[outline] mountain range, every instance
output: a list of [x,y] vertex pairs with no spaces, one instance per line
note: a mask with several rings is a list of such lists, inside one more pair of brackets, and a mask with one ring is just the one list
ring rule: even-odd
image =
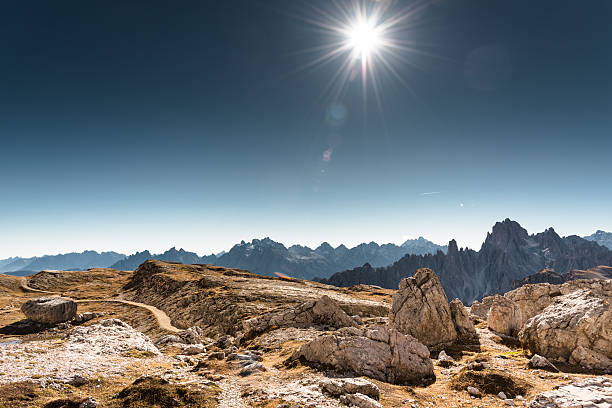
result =
[[401,278],[411,276],[417,268],[427,267],[433,269],[439,277],[449,298],[457,297],[468,304],[487,295],[505,292],[513,288],[514,283],[544,269],[550,269],[562,275],[574,269],[586,269],[601,265],[612,265],[612,250],[597,243],[574,235],[562,238],[551,227],[541,233],[531,235],[515,221],[508,219],[495,224],[492,230],[487,236],[480,250],[459,249],[455,240],[450,241],[447,254],[441,253],[422,255],[407,255],[388,267],[376,267],[370,264],[334,274],[328,279],[317,279],[321,282],[339,286],[350,286],[358,284],[370,284],[392,289],[396,289]]
[[107,267],[124,258],[124,254],[113,252],[105,252],[99,253],[95,251],[85,251],[81,253],[71,253],[55,255],[46,255],[41,257],[23,258],[16,257],[0,260],[0,273],[10,273],[22,275],[43,270],[85,270],[90,268]]
[[315,249],[299,245],[294,245],[287,248],[282,244],[269,238],[259,239],[254,239],[250,242],[243,241],[232,247],[229,251],[214,255],[200,257],[195,253],[173,248],[162,254],[154,255],[147,251],[137,253],[115,263],[112,268],[122,270],[132,270],[148,259],[156,259],[170,262],[210,264],[226,267],[246,269],[252,272],[263,275],[272,275],[277,274],[306,279],[312,279],[316,277],[327,277],[336,272],[355,267],[367,262],[373,265],[380,266],[389,265],[408,253],[419,254],[434,253],[438,251],[446,252],[447,248],[433,243],[421,237],[417,239],[408,240],[401,245],[387,244],[380,245],[374,242],[361,244],[350,249],[343,245],[335,248],[325,242]]
[[591,241],[597,242],[598,244],[606,247],[610,249],[612,249],[612,233],[603,231],[602,230],[598,230],[593,234],[589,236],[585,236],[584,239]]
[[152,259],[189,264],[214,264],[220,266],[247,269],[258,274],[267,275],[281,274],[308,279],[316,277],[327,277],[336,272],[355,267],[368,262],[373,265],[380,266],[389,265],[408,253],[419,254],[433,253],[447,250],[446,246],[439,246],[421,237],[417,239],[408,240],[401,245],[387,244],[382,245],[372,242],[351,248],[341,245],[335,248],[325,242],[315,249],[304,246],[294,245],[287,248],[282,244],[269,239],[255,239],[248,243],[242,242],[234,246],[230,251],[201,257],[196,253],[174,248],[160,254],[154,254],[147,250],[128,256],[113,252],[98,253],[93,251],[28,258],[20,258],[16,257],[0,260],[0,273],[9,273],[15,275],[27,275],[43,270],[55,269],[64,270],[85,270],[90,268],[107,267],[122,270],[133,270],[147,260]]

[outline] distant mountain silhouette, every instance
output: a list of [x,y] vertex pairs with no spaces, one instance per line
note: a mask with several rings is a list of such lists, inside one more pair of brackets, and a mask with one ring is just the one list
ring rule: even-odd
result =
[[91,268],[107,267],[113,264],[119,260],[125,258],[125,255],[114,252],[105,252],[99,253],[95,251],[85,251],[81,253],[71,253],[55,255],[48,255],[40,257],[22,258],[17,257],[0,260],[0,273],[12,273],[21,274],[32,271],[37,272],[43,270],[55,269],[60,270],[85,270]]
[[174,247],[169,250],[161,254],[153,255],[147,250],[133,254],[111,265],[111,268],[121,270],[134,270],[141,264],[150,259],[155,259],[170,262],[175,262],[187,264],[194,264],[201,263],[201,258],[195,253],[186,251],[182,249],[177,250]]
[[467,304],[486,295],[505,292],[513,288],[515,282],[546,268],[552,269],[562,275],[574,269],[586,269],[601,265],[612,265],[612,250],[577,236],[560,237],[552,228],[538,234],[530,235],[516,222],[508,219],[495,224],[479,251],[458,248],[454,240],[450,241],[447,254],[439,252],[433,255],[407,255],[390,266],[376,268],[370,264],[335,274],[329,278],[320,281],[338,286],[349,286],[357,284],[370,284],[395,289],[402,278],[412,275],[417,268],[426,267],[433,269],[439,277],[449,298],[457,297]]
[[336,272],[355,267],[366,262],[378,266],[389,265],[408,253],[415,253],[422,254],[437,251],[446,251],[446,247],[437,245],[421,237],[416,240],[409,240],[401,246],[390,244],[379,245],[373,242],[361,244],[350,249],[343,245],[335,248],[325,242],[314,250],[306,246],[294,245],[288,248],[282,244],[268,238],[260,239],[254,239],[250,242],[243,241],[232,247],[229,251],[214,255],[199,257],[195,253],[172,249],[162,254],[153,255],[148,251],[139,252],[113,265],[114,269],[132,270],[148,259],[156,259],[172,262],[212,264],[219,266],[246,269],[252,272],[264,275],[281,274],[306,279],[312,279],[316,277],[326,277]]
[[610,249],[612,249],[612,233],[603,231],[602,230],[598,230],[593,234],[589,236],[585,236],[584,239],[591,241],[597,242],[598,244],[606,247]]

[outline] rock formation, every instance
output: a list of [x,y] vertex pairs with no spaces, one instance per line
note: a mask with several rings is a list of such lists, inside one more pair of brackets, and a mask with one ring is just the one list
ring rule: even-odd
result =
[[598,377],[576,382],[562,386],[554,390],[541,393],[535,396],[534,400],[529,404],[528,408],[563,408],[586,407],[608,407],[612,406],[612,382],[609,378],[603,377]]
[[343,328],[329,335],[323,336],[303,345],[290,357],[289,362],[298,360],[306,364],[334,369],[338,371],[352,373],[395,384],[411,384],[432,381],[435,377],[433,371],[433,367],[428,348],[409,335],[405,335],[394,329],[382,326],[378,326],[369,329]]
[[577,364],[586,368],[612,371],[612,308],[609,301],[593,295],[591,291],[582,289],[559,297],[539,314],[531,318],[519,333],[519,338],[524,348],[553,360]]
[[389,324],[401,333],[409,334],[428,346],[452,343],[458,337],[454,326],[448,301],[443,288],[435,273],[430,269],[423,268],[416,271],[414,275],[399,282],[399,291],[393,295],[393,303],[391,308]]
[[539,234],[530,235],[517,223],[508,219],[495,225],[478,252],[468,249],[459,249],[454,240],[449,243],[447,255],[439,251],[433,255],[407,255],[388,267],[374,268],[369,265],[337,273],[322,282],[340,286],[350,286],[358,284],[370,284],[388,288],[395,288],[400,280],[410,275],[418,268],[427,267],[436,271],[448,296],[461,299],[465,304],[471,304],[473,300],[497,293],[503,293],[513,288],[515,283],[536,272],[549,267],[561,275],[575,269],[586,269],[602,265],[612,265],[612,250],[576,236],[561,237],[551,228]]
[[289,308],[280,312],[266,314],[260,317],[254,318],[243,322],[243,337],[248,339],[266,331],[272,327],[290,327],[303,328],[317,325],[337,329],[343,327],[358,327],[357,322],[340,308],[337,303],[328,296],[324,295],[319,299],[315,301],[309,301],[302,304],[295,308]]
[[488,314],[487,325],[490,329],[498,333],[511,336],[516,334],[520,329],[522,325],[521,312],[516,304],[512,301],[500,295],[495,295]]
[[72,299],[60,297],[43,297],[26,301],[21,308],[22,312],[25,314],[27,318],[33,321],[45,324],[54,324],[71,320],[75,316],[77,309],[77,304]]
[[468,311],[459,299],[455,298],[449,305],[451,316],[457,335],[457,339],[461,342],[469,342],[474,341],[477,337],[476,331],[472,320],[469,315]]

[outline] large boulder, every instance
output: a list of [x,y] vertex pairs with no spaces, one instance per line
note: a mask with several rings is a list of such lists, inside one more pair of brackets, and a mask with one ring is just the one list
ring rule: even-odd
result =
[[562,386],[557,389],[537,394],[527,407],[531,408],[562,408],[591,407],[595,408],[612,406],[612,380],[605,377],[592,378]]
[[487,319],[488,313],[493,302],[494,296],[488,296],[483,298],[480,302],[478,300],[474,300],[470,308],[470,315],[475,318],[486,321]]
[[359,325],[357,321],[344,312],[335,301],[325,294],[317,300],[308,301],[296,307],[291,307],[285,310],[279,312],[266,314],[262,316],[250,319],[243,322],[243,338],[248,339],[256,336],[266,331],[271,328],[284,327],[290,327],[303,328],[315,326],[322,326],[337,329],[343,327],[358,327]]
[[516,335],[517,332],[521,329],[522,323],[522,319],[520,310],[514,302],[503,296],[495,295],[488,313],[487,326],[492,330],[499,333],[510,336]]
[[579,365],[585,368],[612,371],[612,308],[609,300],[594,295],[589,289],[583,289],[559,297],[539,314],[530,319],[519,333],[518,336],[524,348],[555,361],[567,362]]
[[451,316],[448,300],[439,279],[431,269],[422,268],[417,270],[413,276],[400,280],[399,289],[393,296],[393,301],[390,313],[390,325],[401,333],[411,335],[427,346],[450,344],[458,338]]
[[472,320],[469,315],[468,311],[461,301],[457,298],[450,302],[449,306],[453,323],[458,336],[458,340],[462,342],[469,342],[477,340],[477,334]]
[[340,329],[332,334],[320,337],[302,346],[289,358],[288,362],[299,361],[305,364],[363,376],[395,384],[402,384],[427,383],[435,380],[432,361],[429,357],[429,349],[411,336],[403,334],[394,329],[383,326],[376,326],[369,329],[345,328]]
[[44,298],[33,299],[29,300],[22,305],[21,310],[29,320],[45,324],[54,324],[68,321],[75,317],[77,309],[77,303],[72,299],[61,297],[42,297]]

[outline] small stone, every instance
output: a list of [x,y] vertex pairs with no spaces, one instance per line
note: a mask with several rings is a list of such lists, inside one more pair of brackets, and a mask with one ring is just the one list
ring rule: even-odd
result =
[[83,401],[79,404],[79,408],[96,408],[98,405],[97,401],[94,398],[90,397]]
[[477,388],[470,386],[467,387],[467,392],[472,396],[477,397],[481,397],[482,394],[480,390]]
[[546,358],[537,354],[534,354],[530,360],[529,363],[529,367],[537,369],[541,369],[550,371],[554,372],[558,372],[559,371],[557,367],[553,364]]
[[347,405],[362,408],[382,408],[382,405],[373,399],[365,395],[358,393],[354,394],[349,394],[340,396],[340,401]]
[[215,359],[220,360],[225,359],[225,353],[221,351],[220,352],[216,352],[210,353],[208,358],[212,360],[213,359]]
[[503,392],[499,392],[498,395],[499,398],[503,400],[507,399],[507,397],[505,393]]

